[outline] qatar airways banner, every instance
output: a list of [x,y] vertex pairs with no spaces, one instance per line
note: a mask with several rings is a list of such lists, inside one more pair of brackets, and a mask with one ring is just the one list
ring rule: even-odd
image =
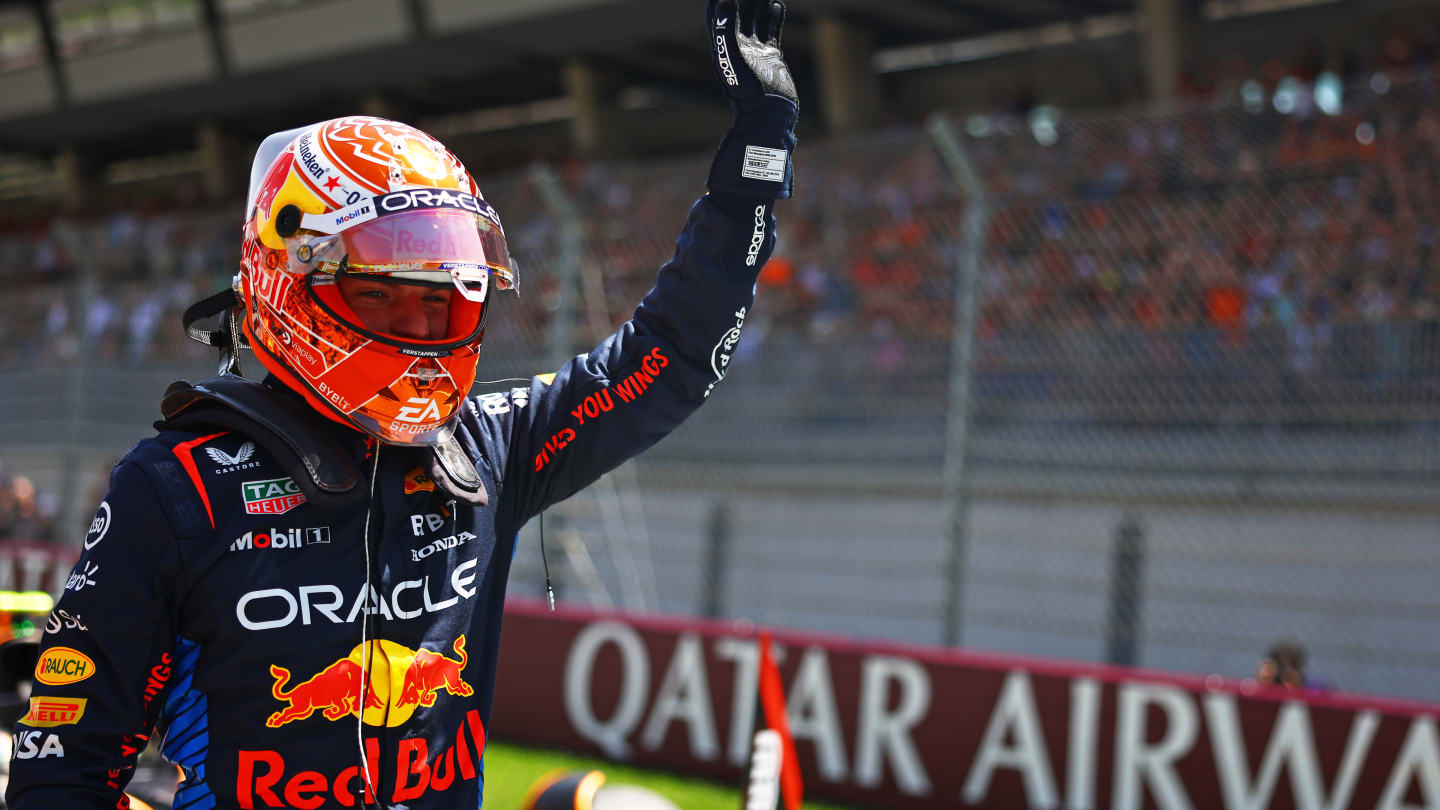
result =
[[[893,646],[775,632],[807,797],[824,797],[873,807],[1101,810],[1260,810],[1266,808],[1415,810],[1440,807],[1440,748],[1435,719],[1440,707],[1332,694],[1299,696],[1282,690],[1242,695],[1234,682],[1097,666],[986,656],[938,648]],[[512,601],[507,609],[491,732],[498,738],[585,751],[616,759],[720,778],[740,785],[755,715],[758,641],[741,626],[561,610],[551,614],[538,603]]]

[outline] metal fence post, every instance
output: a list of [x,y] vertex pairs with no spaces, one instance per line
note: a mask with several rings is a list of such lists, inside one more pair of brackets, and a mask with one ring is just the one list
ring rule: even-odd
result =
[[[591,333],[587,338],[596,338],[609,328],[604,319],[603,280],[593,271],[588,272],[584,261],[585,239],[582,214],[550,165],[537,164],[528,173],[546,209],[556,221],[560,242],[552,271],[557,281],[556,304],[547,335],[549,367],[557,370],[575,354],[577,323],[583,318]],[[606,548],[621,583],[620,603],[629,610],[652,610],[658,601],[648,535],[640,506],[633,502],[633,466],[626,465],[608,474],[588,489],[600,509]],[[627,487],[616,479],[626,475]]]
[[559,236],[559,247],[552,267],[545,269],[556,278],[556,304],[547,335],[547,365],[552,369],[558,368],[571,357],[574,346],[574,322],[576,314],[576,288],[580,273],[583,250],[583,232],[580,214],[563,188],[553,168],[546,164],[535,164],[528,174],[549,214],[555,219]]
[[[60,486],[61,498],[58,508],[57,535],[62,542],[80,542],[85,536],[82,527],[88,524],[90,515],[86,512],[99,504],[86,504],[89,493],[85,491],[83,469],[86,465],[94,463],[93,457],[86,452],[87,400],[89,396],[89,377],[92,371],[88,330],[89,320],[99,292],[98,270],[93,262],[81,262],[76,292],[70,312],[75,333],[81,336],[74,357],[66,365],[62,406],[66,418],[61,453]],[[84,250],[71,232],[65,230],[63,238],[73,257],[85,255]]]
[[729,500],[722,497],[713,501],[705,527],[705,566],[702,572],[703,582],[703,593],[700,613],[707,618],[720,618],[723,614],[723,603],[729,560],[730,542],[732,534],[730,515],[731,509]]
[[1106,634],[1106,662],[1117,665],[1132,666],[1138,663],[1137,646],[1140,636],[1143,581],[1145,558],[1144,536],[1138,520],[1133,516],[1125,516],[1117,526],[1111,558]]
[[942,114],[935,114],[927,121],[927,130],[942,161],[967,200],[955,276],[954,307],[945,445],[942,475],[943,523],[947,536],[946,589],[943,622],[945,645],[958,646],[962,641],[961,613],[967,544],[968,503],[966,458],[969,436],[969,414],[975,336],[978,311],[979,281],[986,244],[989,213],[986,189],[948,119]]

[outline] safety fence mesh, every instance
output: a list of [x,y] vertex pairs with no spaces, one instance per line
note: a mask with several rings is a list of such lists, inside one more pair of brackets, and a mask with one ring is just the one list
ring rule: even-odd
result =
[[[729,374],[702,410],[662,444],[546,514],[546,538],[561,599],[868,636],[1246,677],[1277,640],[1303,644],[1312,680],[1348,690],[1440,700],[1440,378],[1440,276],[1434,269],[1440,175],[1440,86],[1426,75],[1318,94],[1303,86],[1225,104],[1081,116],[979,117],[936,128],[902,128],[800,148],[795,198],[779,204],[779,250],[764,271]],[[6,475],[34,478],[61,542],[77,543],[110,463],[147,430],[168,381],[212,374],[211,356],[179,338],[178,314],[189,301],[227,284],[238,262],[239,204],[228,209],[116,214],[104,221],[58,221],[0,238],[0,360],[0,457]],[[706,159],[538,167],[481,182],[502,216],[521,272],[520,295],[495,308],[482,358],[481,379],[529,378],[584,350],[625,320],[668,258],[709,166]],[[522,532],[510,593],[539,595],[543,580],[534,523]]]

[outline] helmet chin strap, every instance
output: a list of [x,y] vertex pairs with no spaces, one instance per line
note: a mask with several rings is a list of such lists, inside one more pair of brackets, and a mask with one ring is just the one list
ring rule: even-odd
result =
[[239,360],[242,330],[240,322],[240,314],[244,308],[240,306],[233,306],[228,309],[224,319],[227,340],[219,347],[218,374],[222,375],[231,374],[238,376],[242,375]]
[[[189,307],[182,316],[183,324],[188,337],[197,342],[217,348],[219,352],[218,374],[240,376],[239,353],[241,348],[248,345],[245,341],[240,321],[244,306],[234,289],[227,289],[199,301]],[[218,329],[206,330],[197,326],[198,322],[216,315],[222,315]]]

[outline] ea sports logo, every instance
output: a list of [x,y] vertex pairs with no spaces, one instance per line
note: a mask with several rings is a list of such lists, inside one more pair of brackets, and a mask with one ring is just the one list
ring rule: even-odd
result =
[[415,397],[407,400],[407,405],[401,407],[395,418],[399,421],[414,424],[419,424],[431,420],[438,420],[442,417],[438,406],[433,399]]

